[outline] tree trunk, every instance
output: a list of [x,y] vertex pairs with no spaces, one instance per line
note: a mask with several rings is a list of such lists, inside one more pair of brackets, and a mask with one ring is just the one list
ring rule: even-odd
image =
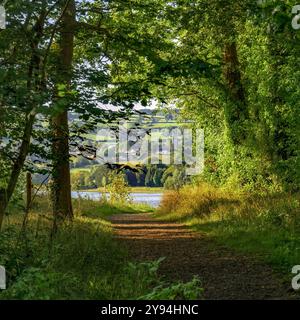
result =
[[26,211],[29,212],[31,207],[32,195],[32,176],[30,172],[28,172],[26,176],[26,195],[27,199],[26,200]]
[[6,190],[4,189],[0,189],[0,231],[3,223],[3,222],[5,214],[6,206],[7,208],[6,195]]
[[30,148],[30,142],[34,123],[35,119],[35,113],[33,110],[28,116],[21,145],[18,156],[14,163],[7,188],[0,191],[0,231],[1,229],[6,209],[16,187],[18,179],[20,175]]
[[[224,44],[224,54],[223,56],[224,68],[223,70],[225,79],[227,83],[229,94],[233,100],[242,103],[240,104],[245,104],[245,95],[243,86],[241,80],[241,75],[238,56],[236,43],[234,42]],[[244,112],[244,110],[241,110],[240,113]]]
[[64,111],[52,119],[52,122],[54,139],[52,147],[53,153],[53,170],[52,174],[53,184],[53,211],[55,220],[68,218],[69,219],[73,219],[73,214],[71,198],[71,188],[69,158],[69,143],[68,120],[68,112]]
[[248,117],[248,113],[244,89],[242,84],[241,75],[238,56],[237,50],[235,42],[229,42],[224,44],[223,53],[223,75],[225,80],[226,88],[228,92],[229,100],[226,106],[225,114],[228,127],[230,134],[231,139],[235,145],[239,144],[246,139],[246,133],[244,129],[243,123]]
[[[73,219],[73,213],[71,197],[71,184],[69,158],[69,136],[68,113],[68,105],[63,104],[63,110],[54,115],[51,120],[53,136],[52,148],[53,154],[53,170],[52,174],[53,184],[53,202],[54,228],[56,228],[59,220],[69,219]],[[63,84],[67,90],[70,88],[72,76],[72,71],[74,40],[75,14],[75,1],[71,0],[64,9],[62,20],[60,44],[60,61],[57,76],[58,74],[58,84]],[[68,94],[67,93],[63,100],[65,101]],[[57,97],[56,103],[61,98]]]

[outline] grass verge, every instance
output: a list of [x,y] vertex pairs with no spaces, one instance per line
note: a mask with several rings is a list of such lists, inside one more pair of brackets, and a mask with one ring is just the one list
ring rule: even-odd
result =
[[168,284],[162,281],[157,274],[160,261],[138,263],[131,261],[126,250],[114,239],[110,222],[104,218],[112,213],[121,213],[129,210],[139,210],[136,206],[120,204],[110,206],[110,204],[84,200],[74,200],[75,216],[74,222],[61,225],[55,236],[51,236],[52,222],[49,205],[47,199],[41,197],[36,203],[30,215],[26,229],[22,231],[22,224],[23,216],[20,212],[6,217],[4,227],[0,234],[0,265],[5,266],[7,274],[7,290],[0,291],[0,299],[42,300],[95,299],[99,300],[130,299],[194,299],[201,296],[202,291],[198,278],[187,284],[183,283]]
[[157,215],[159,219],[184,222],[195,230],[203,232],[217,241],[240,252],[253,254],[264,261],[272,265],[285,274],[290,276],[292,267],[300,263],[300,194],[282,194],[258,196],[259,195],[240,194],[236,192],[214,188],[208,185],[200,185],[202,186],[186,187],[179,191],[169,192],[164,196],[161,207]]
[[110,216],[114,214],[133,213],[142,213],[153,212],[154,208],[146,204],[141,203],[125,202],[116,202],[112,203],[108,201],[104,200],[97,201],[86,199],[73,199],[74,207],[74,212],[76,216],[80,215],[92,218],[94,217],[98,218],[99,217],[106,217]]

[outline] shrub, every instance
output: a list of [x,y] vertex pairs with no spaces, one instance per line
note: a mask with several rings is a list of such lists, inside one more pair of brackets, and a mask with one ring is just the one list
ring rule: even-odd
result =
[[130,199],[130,188],[123,174],[117,174],[113,172],[111,172],[110,177],[110,182],[107,186],[107,192],[109,193],[110,197],[110,202],[128,202]]
[[203,297],[203,290],[201,286],[201,282],[198,277],[195,276],[192,281],[185,283],[180,282],[173,284],[168,287],[164,287],[161,285],[153,289],[151,293],[144,296],[140,297],[141,300],[195,300]]

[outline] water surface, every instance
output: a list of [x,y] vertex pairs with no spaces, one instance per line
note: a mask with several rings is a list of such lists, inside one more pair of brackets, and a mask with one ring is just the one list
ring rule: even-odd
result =
[[[156,208],[158,207],[162,199],[163,193],[130,193],[130,196],[133,202],[136,203],[148,204],[149,205]],[[87,191],[82,191],[76,192],[78,191],[73,191],[72,193],[72,197],[74,198],[78,198],[78,194],[79,195],[83,198],[94,200],[100,200],[102,197],[102,193],[94,191],[89,192]],[[109,200],[109,194],[106,193],[106,196]]]

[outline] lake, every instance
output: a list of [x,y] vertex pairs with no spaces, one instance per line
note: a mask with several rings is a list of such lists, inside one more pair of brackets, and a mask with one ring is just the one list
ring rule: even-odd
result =
[[[147,204],[151,206],[156,208],[159,206],[162,199],[163,193],[130,193],[130,196],[134,203],[140,203]],[[73,190],[72,195],[73,198],[78,198],[78,193],[83,198],[94,200],[100,200],[102,196],[102,193],[93,191],[89,192],[83,191],[78,192]],[[109,196],[106,192],[106,197],[109,198]]]

